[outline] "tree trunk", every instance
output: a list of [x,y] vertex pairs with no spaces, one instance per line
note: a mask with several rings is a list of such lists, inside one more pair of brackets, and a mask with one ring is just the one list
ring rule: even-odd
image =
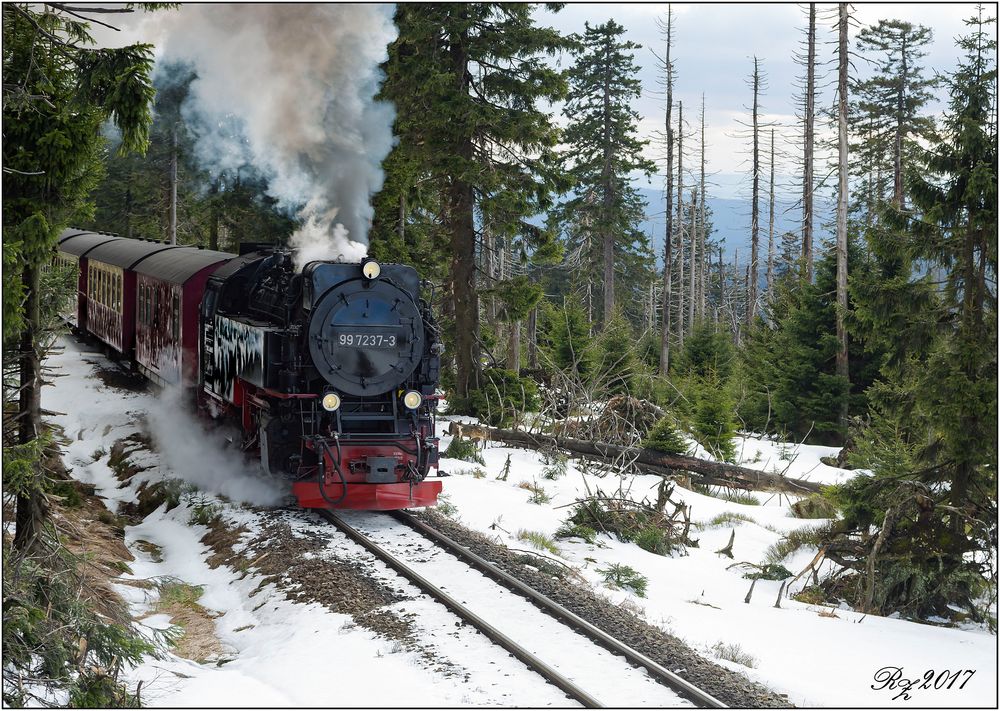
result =
[[678,162],[677,185],[677,230],[678,262],[678,287],[677,332],[679,345],[683,347],[685,325],[684,310],[685,301],[684,276],[684,223],[683,200],[683,103],[679,100],[678,125]]
[[[455,324],[456,395],[460,399],[468,398],[469,394],[480,387],[481,372],[479,336],[479,302],[476,279],[474,205],[475,201],[472,184],[463,179],[454,178],[450,188],[449,225],[451,233],[453,297]],[[464,31],[451,47],[452,77],[462,95],[468,92],[468,34]],[[467,164],[472,162],[474,147],[471,138],[461,137],[456,146],[456,152]]]
[[699,263],[698,316],[703,319],[705,314],[706,298],[705,271],[706,263],[710,262],[707,258],[706,245],[707,230],[706,223],[706,156],[705,133],[705,99],[703,94],[702,98],[701,121],[701,159],[699,221],[699,248],[698,252],[701,257]]
[[456,363],[456,393],[459,398],[467,398],[470,392],[479,388],[480,375],[479,320],[478,295],[476,285],[475,245],[475,231],[473,219],[473,190],[471,185],[462,181],[455,181],[451,193],[452,266],[455,323]]
[[527,328],[528,367],[533,370],[539,369],[537,338],[537,319],[538,307],[536,306],[529,312]]
[[172,140],[170,170],[170,211],[169,228],[170,244],[176,244],[177,232],[177,154],[177,124],[175,123],[172,130]]
[[[25,308],[25,327],[20,339],[20,390],[18,412],[18,442],[23,445],[33,442],[41,433],[41,360],[37,342],[41,329],[40,306],[39,299],[40,271],[37,266],[27,262],[22,269],[22,279],[26,289]],[[42,488],[44,484],[41,467],[36,470],[36,479],[23,491],[18,492],[16,499],[15,535],[12,544],[15,550],[23,554],[30,554],[39,543],[46,510]]]
[[210,198],[209,202],[210,206],[209,227],[209,249],[214,250],[219,250],[219,235],[220,213],[219,208],[217,203],[219,187],[219,179],[217,178],[211,181],[209,188],[209,192]]
[[775,216],[774,212],[775,206],[775,153],[774,136],[775,132],[773,128],[771,130],[770,165],[769,202],[769,237],[766,282],[767,280],[767,298],[770,300],[773,288],[774,266],[774,232]]
[[509,323],[509,332],[507,362],[507,369],[519,374],[520,370],[521,342],[520,335],[521,321],[515,321]]
[[641,468],[663,476],[672,476],[681,471],[699,475],[702,483],[745,489],[761,489],[803,494],[818,492],[821,487],[819,483],[746,468],[736,465],[712,461],[681,455],[676,455],[638,447],[629,447],[600,442],[564,437],[554,437],[542,434],[513,430],[482,428],[487,431],[490,439],[514,445],[553,450],[562,449],[576,455],[594,457],[615,462],[627,461],[633,462]]
[[894,203],[900,209],[904,209],[902,166],[902,144],[904,129],[903,123],[904,119],[907,73],[907,50],[906,43],[907,35],[905,31],[901,33],[901,69],[897,92],[897,110],[894,146]]
[[[848,363],[848,342],[845,323],[845,317],[847,309],[847,289],[848,267],[847,261],[848,158],[847,113],[848,71],[849,62],[848,49],[848,3],[839,3],[838,89],[838,165],[839,181],[837,211],[837,240],[836,245],[837,267],[837,306],[836,325],[838,345],[836,357],[836,375],[849,380]],[[844,397],[841,407],[840,416],[841,426],[846,428],[848,413],[848,398]]]
[[[482,230],[482,268],[487,280],[488,288],[496,287],[498,259],[490,225],[484,222]],[[485,298],[485,316],[488,323],[492,326],[496,326],[497,319],[496,298],[491,294],[487,294]]]
[[666,99],[665,122],[667,155],[666,156],[666,194],[664,258],[664,287],[662,297],[662,321],[659,368],[661,374],[666,375],[669,369],[671,320],[670,313],[672,282],[672,239],[673,225],[672,221],[673,161],[673,132],[671,120],[672,104],[672,89],[673,79],[671,62],[672,26],[672,11],[668,8],[665,63],[666,81]]
[[751,253],[748,268],[746,322],[750,325],[755,315],[757,296],[759,240],[759,184],[760,172],[759,149],[759,99],[760,83],[759,62],[758,58],[754,56],[754,68],[752,80],[753,95],[752,110],[752,175],[751,220]]
[[615,307],[614,263],[615,259],[615,236],[611,228],[611,214],[613,209],[615,188],[615,178],[613,172],[613,160],[614,156],[611,143],[612,115],[611,109],[610,80],[606,68],[604,80],[603,104],[604,108],[603,119],[604,137],[603,155],[604,161],[602,180],[603,184],[602,227],[604,297],[603,302],[603,325],[605,329],[614,317]]
[[690,257],[689,280],[688,307],[688,326],[689,330],[693,328],[695,318],[696,290],[696,268],[698,252],[697,245],[697,210],[698,192],[694,188],[690,208]]
[[815,87],[816,45],[816,3],[809,3],[809,22],[807,36],[807,74],[804,119],[804,162],[803,185],[803,223],[802,250],[806,282],[811,283],[813,278],[813,231],[814,149]]

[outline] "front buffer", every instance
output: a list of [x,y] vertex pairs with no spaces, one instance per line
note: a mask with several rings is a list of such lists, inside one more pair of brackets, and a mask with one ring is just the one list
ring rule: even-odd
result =
[[[293,483],[292,489],[301,507],[325,509],[388,510],[434,506],[442,489],[442,481],[426,481],[419,472],[429,473],[430,468],[436,465],[436,448],[414,453],[395,444],[353,442],[349,444],[326,440],[307,441],[307,447],[314,450],[322,462],[315,476]],[[413,445],[414,439],[407,443]]]

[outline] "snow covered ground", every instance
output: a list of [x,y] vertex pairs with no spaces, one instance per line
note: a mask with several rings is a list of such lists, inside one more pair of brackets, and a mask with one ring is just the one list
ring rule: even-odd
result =
[[[761,505],[744,505],[678,488],[673,495],[691,506],[692,521],[704,524],[725,511],[746,515],[754,521],[703,529],[691,535],[700,542],[685,555],[659,556],[608,536],[600,536],[593,546],[577,538],[557,541],[562,559],[575,566],[597,588],[604,582],[598,571],[613,563],[627,564],[649,579],[644,599],[624,590],[605,590],[616,603],[627,600],[643,608],[645,620],[679,636],[710,657],[715,643],[737,644],[755,659],[754,669],[719,659],[721,664],[785,694],[797,706],[886,706],[911,703],[923,706],[994,706],[997,698],[997,638],[986,632],[943,628],[781,599],[781,609],[774,608],[781,582],[759,580],[749,604],[743,603],[750,584],[738,569],[726,570],[734,562],[762,563],[766,550],[788,531],[825,522],[792,518],[789,497],[757,492]],[[551,482],[541,475],[545,466],[536,452],[490,443],[482,453],[487,477],[478,480],[470,473],[478,466],[464,461],[443,459],[440,467],[454,476],[445,480],[445,490],[460,522],[516,549],[530,547],[516,536],[521,529],[553,535],[568,515],[566,505],[598,487],[609,493],[617,488],[617,480],[585,474],[571,461],[565,476]],[[838,448],[790,444],[745,435],[737,443],[742,465],[825,483],[841,482],[854,474],[820,463],[820,457],[836,456]],[[913,690],[912,701],[891,701],[898,691],[874,690],[876,672],[886,666],[901,667],[903,678],[923,677],[928,670],[977,670],[962,690]],[[631,498],[655,500],[659,477],[649,475],[630,478]],[[783,563],[796,574],[813,559],[816,549],[801,549]],[[517,486],[525,481],[542,486],[551,501],[543,506],[529,502],[530,492]],[[735,527],[734,560],[714,553],[726,545]],[[495,481],[510,455],[509,480]],[[442,452],[451,440],[443,436]],[[803,586],[801,581],[792,588],[795,593]]]
[[[43,407],[65,414],[52,417],[70,439],[65,458],[78,480],[94,484],[113,511],[119,502],[134,501],[141,483],[175,477],[198,486],[199,494],[182,496],[181,505],[167,512],[163,506],[126,531],[126,542],[136,558],[130,577],[141,580],[178,580],[204,588],[198,603],[211,613],[223,652],[210,662],[197,663],[166,652],[162,659],[151,658],[130,674],[133,682],[142,680],[145,705],[193,706],[367,706],[566,705],[564,695],[470,631],[456,628],[447,612],[410,589],[394,609],[418,615],[416,624],[436,655],[462,671],[456,677],[432,673],[419,653],[404,648],[319,605],[290,602],[273,583],[208,564],[209,548],[201,542],[207,527],[190,523],[199,506],[217,505],[227,526],[247,529],[238,547],[261,530],[264,508],[285,502],[285,488],[254,475],[220,452],[221,434],[206,435],[169,395],[127,392],[105,385],[93,373],[108,362],[67,338],[64,352],[52,357],[48,364],[64,374],[43,391]],[[615,562],[630,565],[650,579],[645,599],[621,590],[603,590],[613,601],[639,605],[646,620],[682,637],[711,658],[715,643],[737,644],[756,659],[754,669],[724,661],[719,662],[788,695],[793,704],[811,706],[991,706],[996,704],[996,637],[982,631],[947,629],[784,600],[774,609],[779,583],[759,580],[750,604],[743,603],[750,582],[726,567],[737,561],[762,562],[766,549],[794,528],[822,524],[789,517],[789,498],[757,493],[762,505],[742,505],[678,488],[674,494],[690,505],[694,522],[705,523],[723,512],[745,513],[753,522],[735,522],[734,560],[713,553],[728,542],[732,526],[702,529],[692,534],[701,544],[684,555],[661,557],[603,535],[593,545],[576,538],[557,542],[561,557],[596,587],[604,587],[598,569]],[[585,492],[584,475],[572,461],[565,476],[553,481],[543,478],[544,463],[538,453],[491,444],[483,451],[485,467],[444,458],[445,490],[459,522],[518,549],[530,547],[515,534],[522,529],[553,535],[568,514],[568,505]],[[840,481],[852,474],[818,462],[837,449],[789,445],[748,437],[738,444],[744,465],[823,482]],[[875,674],[883,667],[901,667],[904,678],[922,677],[927,670],[976,670],[962,690],[911,690],[912,701],[891,700],[897,692],[872,690]],[[122,487],[108,461],[113,443],[144,428],[153,432],[159,454],[137,451],[131,461],[147,467]],[[148,635],[171,625],[168,616],[155,613],[156,591],[120,585]],[[333,536],[319,555],[369,567],[375,576],[392,576]],[[299,535],[329,535],[329,528],[307,512],[273,512]],[[655,497],[658,477],[638,476],[627,482],[634,498]],[[531,503],[521,481],[542,486],[552,500],[544,504]],[[809,562],[815,551],[801,550],[784,563],[796,574]],[[588,486],[614,491],[618,481],[586,474]],[[511,463],[508,481],[497,481],[509,454]]]

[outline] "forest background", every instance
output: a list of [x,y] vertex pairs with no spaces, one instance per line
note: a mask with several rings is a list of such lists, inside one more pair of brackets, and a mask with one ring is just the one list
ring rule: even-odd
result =
[[[767,39],[754,55],[720,67],[699,61],[690,48],[700,35],[692,13],[661,7],[648,18],[657,35],[641,44],[615,20],[596,17],[573,34],[550,26],[552,18],[575,7],[462,3],[398,5],[378,97],[395,106],[394,135],[368,236],[373,257],[413,264],[431,285],[448,346],[443,380],[452,410],[508,426],[526,412],[551,404],[564,415],[619,397],[651,406],[647,445],[670,449],[690,435],[722,461],[733,458],[732,437],[738,429],[814,443],[845,445],[846,462],[866,472],[819,497],[838,520],[821,543],[831,558],[858,573],[825,593],[877,614],[987,618],[996,583],[996,350],[997,119],[995,18],[990,7],[973,7],[947,42],[894,6],[884,18],[845,4],[800,6],[793,83],[768,81]],[[4,336],[5,360],[5,491],[17,499],[14,550],[32,554],[44,538],[45,501],[54,486],[40,465],[48,448],[39,402],[48,290],[59,289],[46,265],[58,232],[67,224],[234,251],[241,241],[282,243],[299,225],[269,192],[269,175],[251,162],[223,172],[204,167],[195,148],[201,127],[184,108],[198,68],[153,58],[152,46],[87,49],[87,23],[59,7],[4,6],[4,270]],[[706,110],[720,73],[744,78],[743,97],[720,113]],[[742,226],[722,208],[735,194],[746,214]],[[768,113],[766,103],[791,109]]]

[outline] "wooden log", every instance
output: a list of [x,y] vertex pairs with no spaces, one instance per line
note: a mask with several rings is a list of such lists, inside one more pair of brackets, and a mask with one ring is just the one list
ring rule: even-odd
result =
[[764,472],[730,464],[681,455],[669,454],[645,448],[620,446],[607,443],[582,440],[566,437],[557,437],[515,430],[484,428],[489,430],[489,439],[513,445],[536,449],[545,448],[558,448],[578,456],[591,457],[607,461],[624,460],[632,463],[640,469],[664,477],[676,478],[677,471],[697,475],[698,483],[723,486],[748,490],[769,490],[802,495],[820,491],[819,483]]

